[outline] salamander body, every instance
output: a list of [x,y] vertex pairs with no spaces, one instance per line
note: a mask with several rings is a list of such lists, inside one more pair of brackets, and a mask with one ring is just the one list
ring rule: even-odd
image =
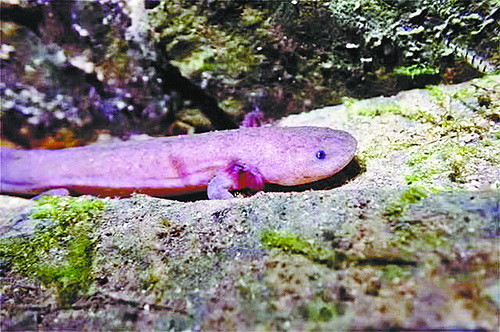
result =
[[320,127],[257,127],[212,132],[200,134],[155,138],[142,141],[131,141],[102,145],[94,145],[57,150],[17,150],[1,147],[0,192],[5,193],[27,195],[35,195],[53,188],[65,188],[76,194],[90,194],[100,196],[128,196],[135,192],[158,196],[174,196],[207,190],[210,199],[232,198],[230,190],[245,188],[261,189],[267,183],[289,186],[307,183],[329,177],[344,168],[355,155],[357,141],[347,132]]

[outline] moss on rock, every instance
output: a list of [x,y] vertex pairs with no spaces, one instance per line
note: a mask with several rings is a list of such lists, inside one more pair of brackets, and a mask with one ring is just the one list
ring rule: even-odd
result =
[[261,234],[261,240],[263,244],[269,248],[275,248],[287,253],[303,255],[313,261],[333,266],[337,263],[337,258],[334,251],[326,249],[323,245],[315,243],[314,239],[306,239],[299,235],[297,235],[291,232],[271,230],[264,230]]
[[59,302],[63,305],[69,305],[76,301],[79,297],[87,292],[93,281],[92,270],[93,257],[96,241],[94,232],[98,222],[98,217],[106,204],[101,200],[93,199],[51,196],[47,196],[40,199],[29,217],[36,224],[35,233],[29,237],[21,237],[1,238],[0,257],[11,264],[13,271],[37,280],[47,286],[55,288]]

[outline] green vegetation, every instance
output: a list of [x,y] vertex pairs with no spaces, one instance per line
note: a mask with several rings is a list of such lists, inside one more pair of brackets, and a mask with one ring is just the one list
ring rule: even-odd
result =
[[499,76],[485,76],[466,88],[452,88],[440,86],[428,86],[425,91],[431,96],[433,103],[428,105],[416,103],[411,99],[404,99],[393,101],[383,99],[371,103],[347,99],[344,103],[352,117],[360,116],[385,117],[397,115],[426,125],[424,131],[416,132],[409,128],[407,134],[396,134],[388,140],[384,135],[366,146],[358,155],[363,163],[375,158],[381,158],[397,150],[405,149],[409,151],[406,163],[411,170],[403,175],[409,185],[422,187],[430,191],[445,190],[467,183],[478,163],[500,164],[500,154],[498,150],[500,133],[492,127],[498,117],[497,96],[490,86],[495,86]]
[[441,250],[450,247],[449,234],[442,230],[438,229],[432,229],[428,226],[424,225],[412,225],[404,223],[394,225],[393,230],[394,234],[392,238],[389,242],[394,245],[397,245],[404,252],[402,253],[411,254],[417,252],[428,252],[439,249]]
[[0,259],[10,263],[14,272],[37,279],[45,285],[56,287],[59,301],[61,305],[67,305],[76,301],[78,297],[87,291],[92,282],[92,261],[96,239],[93,233],[96,225],[98,215],[105,205],[102,200],[70,197],[46,196],[39,200],[35,209],[30,218],[36,225],[34,234],[29,237],[20,237],[4,238],[0,240]]
[[394,202],[391,203],[386,209],[384,214],[390,216],[399,216],[403,214],[407,210],[410,205],[418,202],[422,200],[428,196],[428,190],[422,187],[416,186],[411,186],[401,194],[399,198]]
[[[451,143],[438,146],[431,145],[415,154],[408,161],[408,165],[413,167],[413,172],[404,176],[406,180],[409,184],[418,183],[431,185],[433,176],[442,175],[446,175],[450,181],[457,183],[464,183],[464,178],[469,172],[467,168],[474,158],[481,158],[487,161],[493,162],[497,162],[495,156],[490,156],[484,153],[487,144],[480,144],[483,146],[464,146],[454,142],[449,142]],[[436,189],[444,189],[442,188],[436,187]]]
[[327,322],[337,317],[341,314],[343,314],[343,308],[340,304],[336,302],[328,303],[319,299],[315,299],[309,301],[303,305],[299,307],[299,311],[304,319],[311,322]]
[[383,276],[386,280],[390,282],[394,282],[403,278],[408,278],[412,276],[411,267],[402,266],[391,264],[384,266],[382,270],[383,272]]
[[275,230],[266,230],[261,233],[261,240],[264,245],[269,248],[276,248],[288,253],[302,255],[311,260],[331,266],[335,265],[337,261],[336,253],[332,250],[323,248],[323,247],[311,240],[306,239],[289,231]]
[[375,116],[391,114],[396,114],[401,115],[403,114],[403,110],[401,106],[396,102],[392,102],[394,103],[385,103],[372,106],[361,107],[356,109],[357,114],[361,116]]
[[402,67],[398,67],[394,69],[394,74],[398,75],[402,75],[411,77],[413,80],[416,76],[423,75],[435,75],[439,74],[439,69],[434,67],[425,66],[421,64],[415,64],[410,66]]
[[361,101],[357,103],[351,99],[349,99],[344,103],[349,110],[351,116],[380,116],[399,115],[408,119],[424,123],[428,123],[437,124],[439,121],[439,115],[429,110],[424,110],[415,105],[408,104],[400,101],[390,101],[382,100],[379,102],[370,101],[370,102]]

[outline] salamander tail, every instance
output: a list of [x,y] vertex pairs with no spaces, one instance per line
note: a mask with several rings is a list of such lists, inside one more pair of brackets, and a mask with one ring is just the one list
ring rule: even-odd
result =
[[22,151],[0,146],[0,193],[5,194],[25,194],[27,184],[23,178],[27,174],[23,174],[27,167],[20,167],[27,161],[23,157]]
[[8,165],[10,165],[13,159],[13,150],[9,148],[4,147],[0,147],[0,193],[6,193],[11,192],[12,188],[9,188],[12,186],[9,184],[8,177],[8,173],[7,169],[11,167]]

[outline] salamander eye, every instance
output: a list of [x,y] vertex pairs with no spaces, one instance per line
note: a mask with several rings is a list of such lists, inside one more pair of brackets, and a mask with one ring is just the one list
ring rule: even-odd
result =
[[326,158],[326,153],[322,150],[320,150],[316,152],[316,158],[321,160]]

